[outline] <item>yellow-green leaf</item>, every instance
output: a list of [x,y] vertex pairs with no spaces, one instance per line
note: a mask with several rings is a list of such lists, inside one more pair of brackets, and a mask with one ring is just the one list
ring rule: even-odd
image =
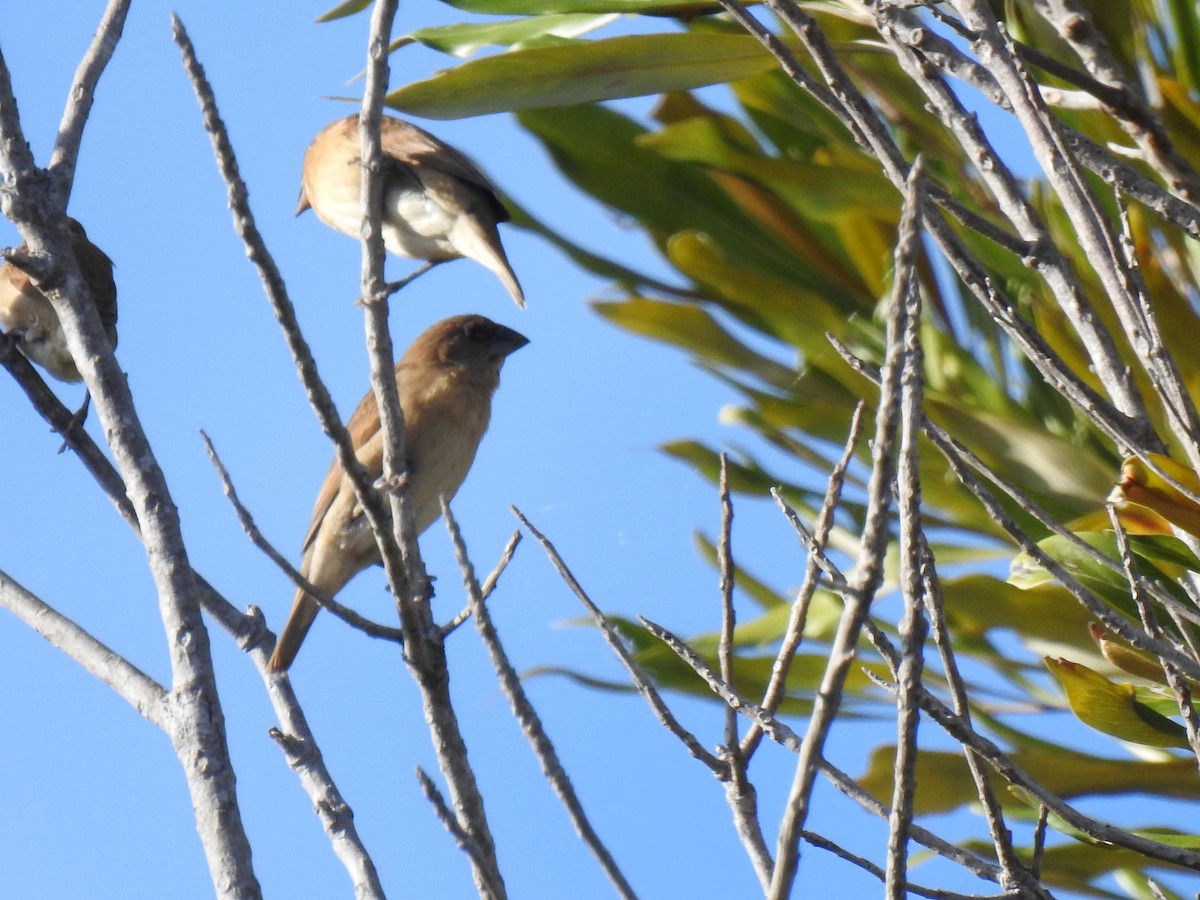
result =
[[[1109,499],[1119,502],[1130,502],[1148,508],[1190,534],[1200,537],[1200,506],[1184,492],[1153,471],[1141,459],[1128,458],[1123,464],[1121,478]],[[1152,455],[1153,462],[1168,476],[1193,495],[1200,495],[1200,479],[1193,470],[1161,455]]]
[[460,118],[497,112],[570,105],[700,87],[768,71],[777,64],[755,39],[747,35],[668,33],[616,37],[564,46],[529,48],[474,60],[387,94],[386,105],[411,114],[440,119]]
[[1167,683],[1164,671],[1156,659],[1114,639],[1108,631],[1097,623],[1091,623],[1090,632],[1105,659],[1122,670],[1138,677],[1161,684]]
[[549,35],[561,38],[572,38],[614,21],[616,15],[560,14],[508,20],[499,22],[472,22],[418,29],[409,35],[411,39],[444,53],[460,57],[468,57],[489,46],[511,46]]
[[1045,663],[1063,687],[1070,705],[1076,716],[1087,725],[1125,741],[1156,747],[1188,747],[1185,731],[1181,725],[1156,712],[1137,700],[1132,685],[1113,683],[1092,669],[1063,659],[1046,658]]

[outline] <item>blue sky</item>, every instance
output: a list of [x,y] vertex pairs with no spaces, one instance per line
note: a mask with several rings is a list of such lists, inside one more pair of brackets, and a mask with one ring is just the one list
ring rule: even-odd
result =
[[[70,210],[116,262],[121,315],[118,355],[180,511],[193,564],[237,606],[259,605],[277,629],[291,604],[290,584],[244,537],[205,454],[198,430],[209,433],[263,533],[295,561],[331,451],[304,399],[268,304],[235,236],[200,114],[170,36],[168,5],[137,3],[100,89],[85,138]],[[670,350],[618,333],[588,310],[606,288],[532,236],[508,227],[502,236],[530,304],[520,313],[491,274],[466,260],[441,267],[404,292],[393,305],[393,334],[401,346],[429,324],[452,313],[483,312],[532,338],[506,365],[492,426],[454,509],[481,574],[489,570],[516,524],[507,507],[515,503],[555,543],[600,607],[643,614],[685,635],[711,630],[719,623],[716,574],[694,553],[693,532],[715,532],[719,511],[715,490],[692,471],[656,452],[660,442],[691,435],[715,443],[749,439],[717,421],[733,393]],[[167,740],[119,699],[10,617],[0,615],[0,799],[9,813],[0,825],[0,895],[30,899],[212,896],[183,780]],[[258,222],[280,266],[327,384],[346,415],[368,387],[361,311],[356,308],[360,247],[312,217],[293,218],[303,149],[319,128],[351,108],[327,97],[358,94],[346,80],[363,67],[366,17],[315,26],[328,1],[254,4],[184,0],[176,5],[216,91]],[[632,696],[593,692],[549,675],[527,684],[597,829],[639,893],[647,897],[753,897],[758,885],[735,837],[721,790]],[[392,896],[472,896],[468,866],[418,793],[413,766],[436,770],[416,695],[393,646],[364,639],[326,616],[317,622],[292,675],[324,753]],[[0,379],[0,457],[10,473],[0,525],[0,568],[164,683],[169,673],[155,598],[141,547],[71,455],[56,455],[57,442],[8,379]],[[570,828],[507,709],[475,634],[468,627],[451,639],[452,684],[512,897],[600,898],[612,893]],[[298,899],[349,896],[349,882],[267,729],[275,723],[258,673],[216,627],[213,643],[243,812],[265,894]],[[635,266],[667,274],[642,236],[568,188],[539,147],[507,116],[422,124],[474,157],[503,189],[561,231]],[[582,611],[532,541],[525,541],[494,598],[492,610],[517,668],[568,667],[619,680],[622,673],[592,629],[573,626]],[[73,74],[102,5],[44,0],[6,9],[0,39],[34,154],[45,163]],[[804,568],[789,527],[768,503],[738,500],[734,541],[739,562],[793,584]],[[822,787],[813,827],[877,857],[885,831]],[[449,539],[436,525],[421,540],[444,619],[464,605]],[[870,748],[893,738],[887,721],[838,725],[837,763],[852,774],[862,769]],[[844,896],[874,896],[877,883],[811,849],[801,865],[807,885],[835,884]],[[765,823],[777,821],[793,758],[768,746],[757,769]],[[354,581],[339,598],[386,622],[390,612],[381,574],[372,570]],[[450,61],[416,46],[393,55],[392,87],[426,76]],[[714,705],[675,698],[677,710],[709,747],[718,742],[723,719]],[[463,17],[433,0],[401,5],[396,34]],[[82,399],[81,387],[58,386],[68,406]],[[13,228],[0,220],[0,244],[17,242]],[[409,261],[391,259],[391,278],[411,270]]]

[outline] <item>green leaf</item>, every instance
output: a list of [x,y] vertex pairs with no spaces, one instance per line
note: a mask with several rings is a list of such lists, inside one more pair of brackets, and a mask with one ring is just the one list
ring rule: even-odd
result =
[[615,261],[593,253],[547,226],[510,198],[505,196],[504,202],[512,217],[511,224],[538,234],[584,269],[603,278],[610,279],[630,288],[646,287],[670,292],[677,289],[641,272],[629,268]]
[[344,2],[340,3],[320,16],[314,21],[317,23],[323,23],[350,16],[359,12],[367,8],[370,4],[372,0],[344,0]]
[[[1048,744],[1039,747],[1019,748],[1008,753],[1012,761],[1050,791],[1064,798],[1115,795],[1137,792],[1193,801],[1200,797],[1200,785],[1195,777],[1195,760],[1176,759],[1160,762],[1124,759],[1107,759]],[[921,750],[918,754],[916,811],[922,814],[946,812],[978,801],[978,793],[961,752]],[[894,769],[894,746],[882,746],[873,751],[866,772],[858,779],[873,796],[885,800],[891,797]],[[1025,804],[1018,795],[1002,791],[998,796],[1007,808]]]
[[436,119],[462,118],[490,113],[572,105],[699,87],[768,71],[777,63],[752,36],[742,35],[667,33],[616,37],[564,46],[530,48],[474,60],[387,94],[386,105],[408,113]]
[[797,161],[766,156],[760,151],[737,146],[728,139],[728,133],[712,118],[694,117],[666,127],[642,139],[643,145],[655,147],[666,158],[710,165],[745,175],[766,186],[805,216],[820,221],[841,221],[854,218],[857,227],[862,227],[862,220],[875,216],[891,224],[898,220],[898,192],[876,168],[864,165],[860,157],[847,155],[844,160],[835,161],[827,158],[823,164],[801,164]]
[[706,172],[693,165],[671,161],[637,143],[647,130],[623,115],[599,105],[585,105],[553,110],[528,110],[518,115],[522,124],[544,143],[562,173],[593,197],[633,218],[664,248],[673,234],[686,231],[702,231],[726,254],[737,258],[744,268],[778,279],[788,279],[795,268],[795,255],[748,217]]
[[794,371],[752,350],[734,337],[707,312],[694,306],[635,297],[624,302],[596,302],[592,307],[603,316],[627,329],[655,339],[689,348],[694,353],[714,363],[751,372],[771,384],[786,386],[796,377]]
[[[610,621],[633,647],[635,659],[659,686],[675,689],[705,699],[714,699],[715,695],[705,681],[672,650],[639,624],[618,616],[610,616]],[[787,698],[779,709],[792,715],[811,711],[812,695],[820,684],[827,664],[827,655],[822,653],[801,653],[794,657],[786,680]],[[774,655],[751,656],[739,654],[734,657],[732,680],[737,689],[746,696],[762,696],[773,671],[775,660]],[[881,663],[863,662],[847,679],[847,701],[859,700],[877,690],[873,681],[863,670],[871,668],[878,676],[885,677],[886,667]],[[687,642],[714,668],[718,668],[716,634],[708,634]]]
[[1188,747],[1185,729],[1177,723],[1156,712],[1136,699],[1134,688],[1128,684],[1115,684],[1088,667],[1062,659],[1045,658],[1046,664],[1065,690],[1072,709],[1076,716],[1087,725],[1125,741],[1155,747]]
[[448,5],[469,12],[488,15],[539,15],[574,12],[583,13],[639,13],[645,15],[674,15],[687,16],[719,11],[719,6],[709,0],[441,0]]
[[419,29],[411,33],[408,38],[438,51],[458,57],[468,57],[488,46],[509,46],[525,43],[537,38],[549,35],[562,38],[573,38],[616,20],[616,15],[561,14],[517,19],[500,22],[464,23]]
[[[1108,875],[1122,871],[1139,871],[1147,867],[1149,860],[1135,852],[1108,845],[1069,843],[1045,848],[1041,857],[1041,874],[1045,885],[1058,890],[1071,892],[1071,896],[1101,898],[1105,900],[1129,900],[1129,895],[1109,890],[1101,879]],[[995,849],[990,843],[979,841],[966,841],[962,847],[990,859],[994,859]],[[1019,850],[1020,857],[1028,860],[1033,858],[1032,849],[1024,848]]]
[[[1092,555],[1065,537],[1054,535],[1038,542],[1038,546],[1050,557],[1058,561],[1066,571],[1112,606],[1137,620],[1128,583],[1122,574],[1096,561]],[[1155,580],[1184,603],[1189,601],[1173,579],[1189,570],[1200,570],[1200,564],[1181,541],[1173,538],[1130,536],[1130,544],[1140,575]],[[1022,553],[1013,558],[1008,582],[1024,589],[1053,582],[1052,575],[1028,554]],[[1074,535],[1112,560],[1120,560],[1115,537],[1112,533],[1081,532]]]

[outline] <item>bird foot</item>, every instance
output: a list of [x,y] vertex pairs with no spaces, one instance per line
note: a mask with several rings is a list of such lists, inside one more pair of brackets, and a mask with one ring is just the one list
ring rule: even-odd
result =
[[397,281],[385,284],[385,296],[390,296],[396,293],[423,275],[442,263],[449,260],[432,260],[426,262],[416,270],[407,276]]
[[65,439],[56,452],[60,454],[69,448],[72,443],[71,439],[82,427],[86,420],[90,406],[90,393],[86,393],[83,403],[60,432]]
[[19,352],[17,348],[21,340],[21,336],[20,332],[11,330],[8,331],[0,330],[0,361],[7,360],[13,354]]

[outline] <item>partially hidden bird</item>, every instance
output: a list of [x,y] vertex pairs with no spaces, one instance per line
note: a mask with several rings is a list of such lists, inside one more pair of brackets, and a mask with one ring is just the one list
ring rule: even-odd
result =
[[[501,368],[509,355],[529,342],[526,336],[479,315],[460,315],[441,321],[420,334],[397,363],[394,370],[405,426],[407,489],[419,535],[441,515],[441,497],[449,501],[463,483],[490,420],[492,397],[499,384]],[[335,460],[319,492],[303,548],[302,573],[314,587],[332,597],[360,571],[381,561],[376,541],[348,477]],[[367,392],[346,425],[358,458],[373,479],[382,475],[383,443],[379,412],[373,392]],[[303,590],[298,590],[288,619],[280,633],[269,666],[274,671],[289,669],[321,605]]]
[[[501,243],[497,225],[512,218],[484,173],[466,155],[420,128],[399,118],[384,116],[381,122],[383,205],[381,228],[386,249],[397,256],[432,261],[469,257],[494,272],[519,306],[525,306],[524,294]],[[357,114],[335,121],[319,132],[305,153],[297,216],[310,208],[327,226],[353,237],[359,236],[363,218],[361,191],[363,170]]]
[[[41,366],[57,379],[68,382],[80,382],[81,375],[67,346],[59,319],[50,302],[29,274],[9,259],[0,268],[0,327],[15,336],[17,345],[25,356]],[[106,254],[89,241],[82,225],[68,216],[67,221],[72,250],[81,275],[87,286],[101,323],[112,346],[117,344],[117,301],[112,262]],[[17,253],[28,253],[28,245],[22,244]]]

